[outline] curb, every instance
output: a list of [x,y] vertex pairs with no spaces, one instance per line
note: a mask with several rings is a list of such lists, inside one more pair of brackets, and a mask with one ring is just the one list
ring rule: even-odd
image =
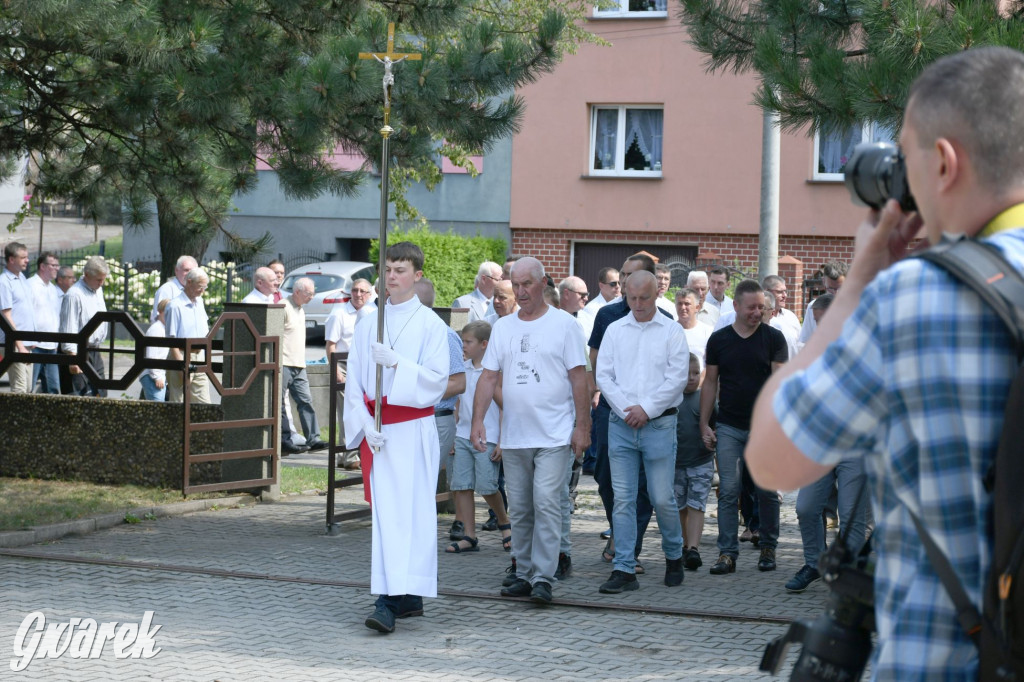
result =
[[216,506],[236,507],[249,502],[255,503],[256,499],[248,495],[230,497],[187,501],[128,510],[122,513],[109,513],[90,518],[46,525],[24,530],[12,531],[0,531],[0,548],[12,548],[53,541],[72,534],[86,534],[126,523],[125,516],[132,515],[141,519],[150,514],[156,518],[206,511]]

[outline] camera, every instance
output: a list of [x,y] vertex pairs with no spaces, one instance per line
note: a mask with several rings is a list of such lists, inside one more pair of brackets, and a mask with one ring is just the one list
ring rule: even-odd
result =
[[801,653],[794,666],[790,679],[798,682],[851,681],[859,680],[871,654],[874,625],[874,598],[873,579],[874,567],[869,540],[857,555],[853,555],[842,540],[836,540],[822,556],[819,562],[819,570],[831,590],[825,611],[815,622],[806,620],[794,621],[785,635],[768,643],[759,668],[776,676],[790,644],[802,643]]
[[845,168],[844,182],[855,203],[861,204],[880,210],[889,198],[896,199],[904,212],[917,211],[916,201],[911,193],[907,180],[905,160],[901,151],[894,144],[883,142],[861,144],[855,147],[853,154]]

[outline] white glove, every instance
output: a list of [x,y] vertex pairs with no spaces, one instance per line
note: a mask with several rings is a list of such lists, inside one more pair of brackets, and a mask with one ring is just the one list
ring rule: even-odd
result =
[[373,448],[380,449],[383,445],[385,441],[385,436],[380,432],[371,427],[364,427],[364,435],[368,445]]
[[399,354],[392,349],[383,344],[375,342],[371,342],[371,356],[374,362],[384,367],[391,368],[398,364],[399,360]]

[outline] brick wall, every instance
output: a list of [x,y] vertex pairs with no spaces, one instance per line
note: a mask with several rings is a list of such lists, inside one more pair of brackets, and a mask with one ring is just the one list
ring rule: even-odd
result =
[[[621,232],[523,229],[516,227],[512,232],[512,244],[511,253],[536,257],[543,262],[549,275],[557,281],[570,274],[571,245],[573,241],[594,242],[608,241],[658,244],[667,243],[697,245],[699,250],[698,261],[701,265],[714,262],[724,263],[749,272],[756,272],[758,257],[758,235],[727,235],[707,233]],[[852,236],[846,237],[780,236],[779,251],[780,260],[788,256],[802,263],[802,269],[790,263],[783,274],[789,280],[800,269],[803,276],[809,277],[824,263],[831,260],[851,261],[853,254],[854,241]],[[802,317],[806,303],[802,296],[802,282],[789,281],[790,298],[787,307]]]
[[[722,261],[746,270],[756,270],[758,250],[758,235],[731,235],[691,233],[627,232],[605,232],[537,230],[516,228],[512,230],[512,244],[511,253],[534,256],[543,262],[550,275],[557,280],[569,275],[571,241],[599,242],[608,241],[646,243],[674,243],[698,245],[702,262],[706,254],[714,254]],[[780,238],[779,256],[791,256],[803,262],[809,275],[828,260],[851,260],[853,253],[853,235],[848,238],[830,237],[784,236]]]

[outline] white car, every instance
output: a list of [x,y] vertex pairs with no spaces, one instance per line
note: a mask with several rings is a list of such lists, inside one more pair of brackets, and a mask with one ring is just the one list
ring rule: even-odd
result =
[[348,302],[353,281],[362,278],[374,283],[376,276],[376,268],[372,263],[348,261],[312,263],[296,269],[287,275],[281,287],[282,296],[290,296],[293,283],[300,278],[307,277],[313,281],[316,293],[310,302],[304,306],[308,334],[318,336],[323,335],[326,320],[335,304]]

